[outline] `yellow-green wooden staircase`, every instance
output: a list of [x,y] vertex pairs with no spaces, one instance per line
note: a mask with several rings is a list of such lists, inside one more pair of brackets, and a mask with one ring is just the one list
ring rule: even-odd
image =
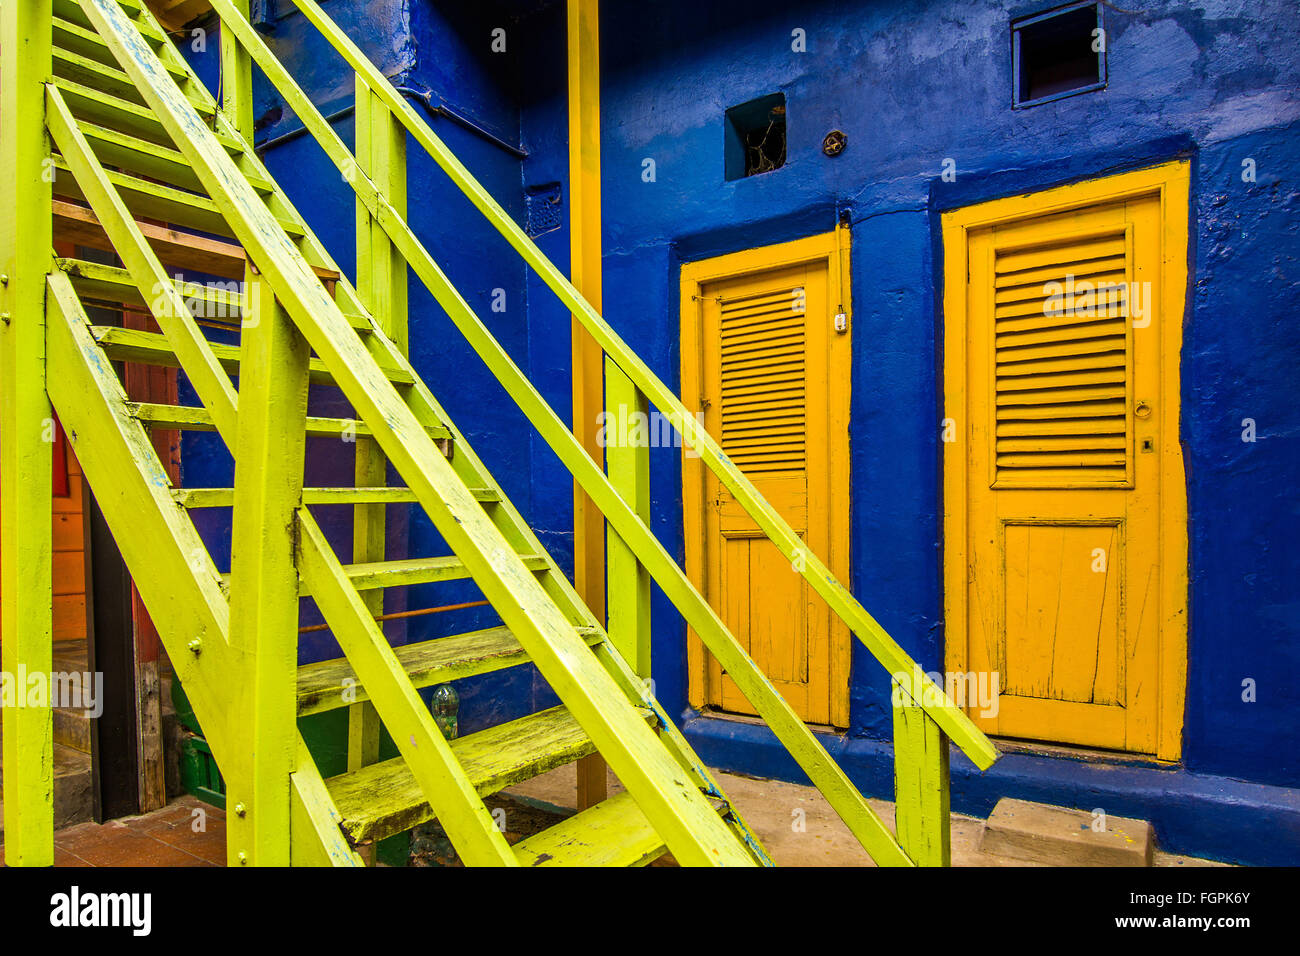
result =
[[[669,852],[682,864],[770,864],[761,846],[650,692],[646,662],[621,623],[644,612],[645,589],[612,595],[607,635],[406,359],[400,325],[408,266],[604,515],[612,537],[636,558],[634,572],[656,582],[874,859],[880,864],[948,863],[948,739],[986,769],[998,753],[798,539],[676,398],[534,246],[389,83],[312,0],[294,0],[357,74],[359,147],[354,157],[252,28],[238,0],[214,0],[222,22],[223,101],[213,99],[140,0],[4,0],[1,171],[16,200],[4,217],[3,371],[5,665],[48,670],[48,571],[40,568],[42,520],[48,534],[48,444],[38,437],[51,405],[58,414],[227,780],[230,863],[358,865],[367,844],[437,817],[465,864],[641,865]],[[404,221],[404,184],[393,173],[407,134],[432,157],[575,315],[641,399],[658,408],[885,668],[905,706],[896,708],[897,833],[886,827],[653,536],[626,487],[613,483],[495,340]],[[358,199],[359,281],[351,285],[252,150],[250,64],[257,64],[339,169]],[[627,790],[511,847],[481,797],[595,752],[601,754]],[[445,741],[417,689],[532,661],[562,705],[452,741]],[[10,862],[48,863],[48,710],[5,715],[5,804],[23,803],[6,832]],[[500,617],[501,626],[392,649],[378,620],[384,588],[471,579]],[[151,428],[215,430],[235,459],[234,488],[174,488],[150,441]],[[352,712],[351,771],[324,780],[299,734],[295,718],[345,706]],[[385,561],[383,509],[398,503],[422,508],[453,553]],[[129,401],[112,362],[180,367],[200,400],[194,408]],[[306,436],[355,437],[355,486],[303,488]],[[299,596],[311,596],[346,658],[298,667]],[[193,510],[234,507],[230,573],[216,567],[190,517]],[[340,503],[355,509],[352,563],[344,563],[324,537],[313,511]],[[99,306],[148,308],[158,333],[95,324],[87,315]],[[334,385],[354,409],[354,419],[308,417],[309,388]],[[112,251],[120,266],[52,257],[53,240]],[[199,273],[245,280],[244,294],[185,281]],[[228,309],[228,334],[213,334],[196,302]],[[401,752],[396,759],[376,761],[377,717]],[[385,487],[390,464],[403,485]]]

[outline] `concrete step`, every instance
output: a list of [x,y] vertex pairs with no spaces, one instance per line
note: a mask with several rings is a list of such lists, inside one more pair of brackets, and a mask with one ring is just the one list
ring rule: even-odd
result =
[[[90,754],[80,752],[57,742],[53,747],[54,757],[54,827],[56,831],[92,819],[94,811],[93,780]],[[0,802],[0,843],[3,843],[3,804]],[[0,780],[3,780],[3,769],[0,765]]]
[[996,805],[985,826],[980,849],[985,854],[1051,866],[1143,867],[1152,866],[1155,840],[1152,826],[1145,821],[1106,815],[1104,821],[1090,812],[1003,797]]

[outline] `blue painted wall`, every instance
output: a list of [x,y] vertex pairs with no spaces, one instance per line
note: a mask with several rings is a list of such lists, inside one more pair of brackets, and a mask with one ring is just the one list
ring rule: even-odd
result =
[[[1300,284],[1295,157],[1300,146],[1300,12],[1290,3],[1153,3],[1139,16],[1106,9],[1109,87],[1025,110],[1011,110],[1010,18],[1052,6],[978,2],[789,4],[719,0],[711,3],[605,4],[602,26],[606,315],[668,382],[679,380],[677,289],[679,262],[823,231],[844,215],[853,227],[854,362],[852,383],[853,587],[865,605],[927,669],[942,669],[939,469],[940,210],[1180,156],[1193,157],[1193,261],[1183,360],[1183,429],[1191,520],[1191,644],[1185,748],[1187,768],[1289,786],[1300,784],[1300,699],[1291,678],[1300,662],[1296,482],[1300,412],[1290,394],[1300,353],[1292,303]],[[562,25],[558,10],[541,16],[527,71],[536,77],[523,110],[528,182],[562,177],[563,96]],[[729,107],[777,90],[786,94],[790,158],[776,172],[728,183],[723,174],[723,112]],[[850,737],[889,737],[888,681],[864,652],[854,658]],[[657,618],[656,674],[661,697],[685,707],[681,627],[665,612]],[[653,452],[656,528],[681,555],[679,474],[667,452]],[[554,333],[564,317],[535,302],[530,313],[534,363],[562,366]],[[534,464],[534,501],[558,507],[567,489],[561,475]],[[835,159],[820,153],[821,138],[834,127],[846,132],[849,147]],[[1257,421],[1258,441],[1242,443],[1242,418]],[[1255,704],[1241,700],[1246,677],[1259,685]],[[956,182],[939,179],[945,157],[956,162]],[[807,53],[792,51],[794,29],[806,31]],[[1256,163],[1257,182],[1241,181],[1245,158]],[[643,160],[655,160],[656,182],[642,180]]]
[[[604,4],[602,28],[606,316],[670,384],[679,382],[677,279],[681,262],[828,230],[840,215],[852,222],[855,315],[851,426],[853,589],[863,602],[926,668],[941,669],[943,657],[939,475],[941,288],[938,213],[944,209],[1184,156],[1193,161],[1191,282],[1182,365],[1183,438],[1191,519],[1190,661],[1182,769],[1133,769],[1094,780],[1083,763],[1008,757],[991,776],[955,771],[954,800],[972,812],[986,812],[1003,792],[1091,807],[1093,800],[1156,818],[1163,843],[1237,859],[1300,860],[1294,800],[1263,789],[1239,794],[1229,778],[1293,788],[1300,783],[1300,698],[1291,677],[1300,661],[1296,479],[1300,469],[1300,413],[1291,397],[1300,350],[1291,304],[1300,285],[1295,158],[1300,145],[1300,12],[1290,3],[1155,3],[1139,16],[1106,9],[1108,88],[1025,110],[1011,110],[1010,19],[1052,6],[979,2],[863,3],[671,2],[655,5]],[[689,732],[707,759],[722,766],[797,779],[767,734],[696,717],[686,710],[683,629],[670,607],[656,607],[655,674],[661,699],[685,712]],[[558,8],[536,17],[523,116],[526,184],[563,178],[564,107],[562,19]],[[786,94],[790,158],[779,171],[731,183],[723,178],[723,115],[726,108],[775,91]],[[892,790],[887,753],[873,743],[890,737],[887,678],[863,650],[854,648],[850,732],[832,744],[861,785],[885,796]],[[651,452],[656,531],[682,557],[680,471],[668,452]],[[557,333],[568,319],[538,295],[529,294],[533,369],[564,369],[567,357]],[[539,453],[534,456],[534,506],[562,515],[569,494],[564,474]],[[847,133],[849,147],[835,159],[820,153],[821,138],[834,127]],[[1223,804],[1261,808],[1253,825],[1226,823]],[[1243,417],[1257,421],[1257,442],[1241,442]],[[794,29],[806,30],[807,53],[790,49]],[[945,158],[956,161],[956,183],[939,178]],[[1256,681],[1257,701],[1242,701],[1242,681]],[[1255,160],[1256,182],[1241,180],[1246,158]],[[656,182],[642,180],[645,159],[656,161]],[[556,378],[551,399],[563,403],[567,383]],[[550,249],[562,258],[566,239],[556,235]]]
[[[605,315],[669,384],[679,384],[678,268],[686,261],[829,230],[841,216],[852,224],[854,303],[851,443],[853,591],[926,669],[941,669],[943,656],[939,474],[940,210],[1184,156],[1193,161],[1191,275],[1182,360],[1182,426],[1190,515],[1190,659],[1182,768],[1129,768],[1108,787],[1091,782],[1083,763],[1012,757],[982,781],[956,763],[953,800],[964,809],[987,810],[1001,791],[1086,801],[1105,791],[1115,812],[1173,807],[1161,822],[1164,844],[1246,859],[1300,858],[1293,787],[1300,787],[1300,598],[1300,526],[1294,494],[1300,462],[1300,405],[1293,399],[1300,346],[1294,315],[1300,281],[1296,164],[1300,142],[1300,12],[1292,2],[1151,2],[1134,15],[1106,7],[1108,87],[1025,110],[1011,110],[1010,19],[1052,6],[968,0],[899,3],[666,0],[657,4],[602,4]],[[528,2],[476,5],[470,14],[443,0],[412,0],[371,9],[335,0],[325,6],[396,77],[436,92],[530,154],[520,160],[445,121],[435,128],[520,220],[525,190],[567,181],[563,3]],[[554,406],[565,415],[570,402],[569,317],[421,156],[411,164],[412,219],[427,244]],[[412,286],[412,338],[415,363],[565,568],[572,562],[571,484],[545,445],[536,441],[434,305]],[[683,628],[674,610],[655,595],[655,679],[668,711],[682,713],[706,758],[721,766],[794,777],[761,731],[722,727],[687,710]],[[723,115],[726,108],[778,90],[787,98],[789,161],[776,172],[728,183],[723,176]],[[850,731],[830,742],[862,787],[887,796],[888,682],[874,661],[855,647]],[[267,162],[345,266],[352,261],[352,207],[345,194],[326,199],[317,185],[336,175],[305,139],[271,151]],[[1206,836],[1207,792],[1223,806],[1273,806],[1289,835],[1246,840]],[[652,450],[654,530],[682,558],[680,469],[671,451]],[[314,91],[328,112],[347,100],[322,43],[280,22],[275,33],[315,70]],[[471,691],[470,720],[542,705],[546,692],[532,676]],[[555,262],[568,264],[566,229],[537,239]],[[821,155],[821,137],[838,127],[849,143],[838,158]],[[186,476],[220,468],[186,446]],[[429,527],[415,520],[408,534],[419,547],[436,547]],[[424,620],[410,636],[431,637],[458,622]],[[507,53],[491,53],[489,33],[507,28]],[[494,288],[506,289],[507,312],[487,308]],[[1256,420],[1258,441],[1241,442],[1243,418]],[[939,179],[945,158],[956,161],[956,182]],[[806,53],[791,50],[794,29],[806,31]],[[1242,681],[1256,681],[1257,701],[1242,701]],[[1245,159],[1255,160],[1256,182],[1241,180]],[[641,178],[645,159],[656,162],[656,181]],[[287,116],[267,136],[295,125]]]

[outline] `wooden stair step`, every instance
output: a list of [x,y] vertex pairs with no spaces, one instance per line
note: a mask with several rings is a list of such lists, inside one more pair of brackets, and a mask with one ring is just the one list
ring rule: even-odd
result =
[[[87,87],[101,90],[106,94],[143,106],[145,102],[131,78],[115,64],[108,64],[57,44],[51,51],[52,74]],[[205,96],[192,92],[183,92],[187,100],[206,122],[211,124],[216,111],[213,105]],[[173,77],[179,84],[184,75],[181,71],[178,77],[175,71]],[[77,29],[70,24],[65,24],[66,30]],[[56,38],[58,35],[58,25],[56,20]]]
[[[208,197],[112,170],[105,170],[105,175],[115,188],[125,204],[135,217],[160,219],[171,225],[231,238],[234,233],[216,203]],[[84,194],[64,159],[57,155],[52,159],[56,173],[53,185],[53,194],[65,198],[84,199]],[[301,224],[287,217],[277,217],[278,224],[293,238],[301,238],[305,233]]]
[[[414,492],[404,487],[319,487],[303,489],[303,503],[309,505],[412,504],[419,502]],[[179,488],[172,491],[174,499],[185,508],[192,509],[229,507],[233,505],[233,488]],[[480,487],[469,489],[479,502],[492,503],[502,500],[499,492],[495,488]]]
[[[79,259],[61,258],[55,261],[67,274],[81,297],[142,307],[150,305],[133,280],[129,272],[121,268]],[[243,299],[242,279],[223,282],[187,282],[183,275],[174,284],[178,292],[187,300],[200,305],[204,314],[197,318],[208,318],[236,323],[242,319]],[[370,333],[374,329],[367,315],[347,315],[359,332]],[[338,272],[322,269],[316,272],[328,283],[338,278]],[[232,260],[242,263],[244,259]]]
[[[343,569],[356,590],[371,590],[468,579],[471,574],[460,559],[453,555],[428,558],[414,558],[390,561],[360,563],[344,565]],[[528,569],[534,571],[544,571],[550,567],[545,555],[535,554],[521,554],[520,558]],[[307,597],[311,593],[305,581],[300,586],[300,594]]]
[[[91,23],[76,0],[53,0],[53,12],[55,16],[89,30],[93,30]],[[132,19],[149,44],[156,49],[166,42],[166,35],[152,24],[146,21],[134,20],[139,16],[140,10],[139,6],[130,7],[123,3],[119,3]]]
[[[74,3],[75,13],[66,3],[56,2],[53,6],[52,29],[52,41],[55,48],[72,52],[114,68],[121,68],[108,46],[84,16],[84,12]],[[176,63],[164,62],[164,66],[177,82],[182,84],[188,79],[185,70]]]
[[[76,125],[102,164],[153,178],[165,183],[203,193],[202,184],[186,157],[175,149],[79,119]],[[245,177],[255,190],[265,196],[273,193],[274,187],[270,180],[245,170]]]
[[[91,333],[110,359],[167,367],[179,367],[179,362],[165,336],[161,334],[108,326],[91,326]],[[238,374],[239,362],[239,346],[209,343],[212,352],[226,371],[233,375]],[[309,380],[315,384],[333,384],[334,378],[322,359],[312,358],[309,364]],[[405,369],[389,366],[381,366],[381,370],[396,384],[412,384],[413,376]]]
[[[594,745],[567,709],[559,706],[451,741],[451,749],[480,796],[487,795],[594,753]],[[354,845],[403,832],[431,819],[434,815],[411,771],[400,756],[325,780],[328,791],[343,818],[342,828]]]
[[[74,287],[82,298],[133,306],[143,309],[150,305],[125,269],[84,260],[61,258],[56,260],[58,267],[67,273]],[[186,299],[202,306],[204,317],[238,324],[242,317],[243,295],[239,283],[209,283],[187,282],[182,279],[174,282],[175,289]]]
[[[132,135],[166,146],[172,145],[169,133],[149,108],[63,77],[56,76],[53,83],[61,93],[73,116],[112,129],[119,129]],[[232,154],[242,154],[243,148],[237,139],[220,132],[213,132],[216,139]]]
[[[415,687],[419,688],[454,681],[520,665],[528,661],[528,656],[508,628],[499,626],[463,634],[439,638],[395,648],[395,654]],[[335,710],[369,698],[346,657],[299,667],[298,671],[297,704],[299,716]],[[604,634],[597,628],[584,629],[584,636],[592,646],[604,640]]]
[[[214,431],[216,427],[208,410],[201,407],[179,406],[150,403],[128,403],[127,407],[132,416],[147,426],[188,431]],[[358,420],[308,416],[306,420],[306,434],[310,437],[338,437],[347,433],[361,438],[369,436],[373,433],[365,423]],[[434,441],[450,441],[451,431],[442,425],[432,425],[425,428]]]
[[638,807],[629,792],[623,791],[516,844],[514,850],[521,865],[531,867],[545,866],[572,867],[630,867],[646,865],[665,854],[667,846]]
[[[215,277],[243,280],[248,256],[241,246],[217,239],[137,220],[136,225],[166,267]],[[52,203],[54,239],[110,252],[116,251],[93,211],[86,206],[56,199]],[[339,277],[338,271],[320,266],[313,266],[316,274],[330,289]]]

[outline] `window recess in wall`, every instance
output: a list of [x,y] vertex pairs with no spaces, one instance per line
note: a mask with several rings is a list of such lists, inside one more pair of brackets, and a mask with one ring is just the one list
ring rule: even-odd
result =
[[1071,96],[1104,88],[1107,84],[1105,37],[1101,3],[1089,2],[1071,4],[1012,21],[1013,101],[1015,108],[1029,107]]
[[783,93],[774,93],[727,109],[725,117],[724,171],[726,180],[730,181],[776,170],[786,163],[786,101]]

